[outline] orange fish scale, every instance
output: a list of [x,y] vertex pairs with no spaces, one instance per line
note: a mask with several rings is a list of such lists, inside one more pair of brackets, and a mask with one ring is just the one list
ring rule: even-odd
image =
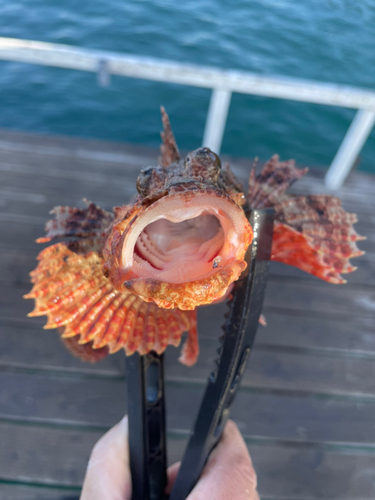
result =
[[79,334],[83,337],[85,336],[88,330],[95,321],[102,311],[113,298],[115,294],[111,287],[106,293],[100,293],[99,299],[95,303],[88,311],[85,315],[81,321],[79,325],[74,328],[78,334]]
[[44,278],[35,284],[29,294],[24,295],[24,298],[34,298],[46,296],[50,294],[54,293],[58,291],[66,285],[74,281],[74,279],[79,279],[80,275],[78,272],[74,275],[68,272],[66,278],[62,276],[59,276],[59,279],[51,283],[49,278]]
[[40,280],[45,277],[52,277],[64,266],[64,262],[57,258],[55,258],[50,260],[50,261],[46,263],[44,262],[39,264],[35,270],[30,272],[31,280],[34,283]]
[[128,312],[133,303],[140,300],[136,296],[129,294],[126,299],[121,309],[124,315],[124,319],[121,325],[118,336],[114,340],[109,342],[110,352],[116,352],[122,348],[127,343],[129,332],[131,331],[132,325],[131,323],[126,323]]
[[136,297],[129,307],[126,317],[124,321],[120,337],[115,345],[109,348],[111,353],[116,352],[123,347],[127,348],[129,340],[131,341],[132,336],[136,321],[139,309],[144,303]]
[[144,353],[150,352],[153,348],[155,343],[156,334],[156,330],[157,326],[155,321],[154,316],[150,310],[148,315],[146,319],[145,334],[143,342],[144,344]]
[[169,344],[173,345],[177,347],[180,344],[182,332],[180,327],[175,317],[176,316],[172,313],[168,311],[166,314],[166,318],[168,327],[169,335]]
[[68,254],[70,253],[66,246],[62,243],[57,243],[57,244],[47,247],[40,251],[37,257],[38,262],[39,261],[43,261],[47,264],[53,254],[57,255],[61,255]]
[[81,332],[85,332],[95,318],[95,310],[98,315],[101,309],[94,310],[94,308],[100,301],[104,296],[112,292],[112,287],[106,285],[104,288],[94,289],[88,292],[81,302],[85,307],[81,317],[75,319],[68,325],[66,327],[63,337],[71,337],[77,335]]
[[158,334],[156,339],[155,348],[156,352],[160,354],[165,350],[167,346],[169,341],[169,337],[167,323],[164,314],[163,310],[159,308],[156,308],[155,316],[156,326],[157,324]]
[[119,293],[114,299],[107,307],[100,316],[97,321],[97,325],[102,325],[99,329],[95,329],[95,334],[93,336],[94,329],[88,333],[89,340],[94,340],[100,341],[104,339],[108,334],[108,339],[111,339],[111,333],[107,331],[109,330],[113,324],[113,328],[116,324],[114,319],[118,310],[121,308],[124,301],[124,297]]
[[[95,280],[89,282],[85,282],[78,290],[71,294],[72,298],[68,303],[68,298],[64,300],[64,304],[56,310],[52,311],[49,316],[49,320],[45,328],[55,328],[74,321],[79,316],[81,317],[83,312],[86,310],[91,298],[90,291],[94,290]],[[82,296],[78,303],[76,299],[81,295]]]
[[81,298],[83,299],[86,293],[96,285],[97,281],[98,280],[94,279],[89,281],[82,279],[75,283],[70,285],[62,290],[60,293],[53,298],[52,297],[47,299],[48,300],[47,305],[48,305],[49,313],[63,312],[69,308],[69,306],[77,300]]
[[112,317],[102,338],[97,337],[93,339],[94,341],[93,347],[97,349],[103,347],[109,343],[117,340],[119,336],[127,313],[127,309],[124,305],[127,299],[127,297],[122,296],[119,306]]
[[136,316],[134,318],[134,326],[133,330],[131,334],[129,334],[127,343],[125,347],[127,355],[131,355],[137,350],[140,345],[144,333],[144,329],[146,321],[146,317],[148,308],[148,303],[143,302],[140,306]]
[[121,298],[118,292],[114,291],[108,294],[108,298],[102,306],[96,318],[95,322],[92,322],[89,328],[88,328],[84,334],[80,329],[80,339],[79,343],[85,343],[92,340],[96,336],[100,336],[104,333],[111,318],[113,314],[117,308],[117,302],[120,302]]

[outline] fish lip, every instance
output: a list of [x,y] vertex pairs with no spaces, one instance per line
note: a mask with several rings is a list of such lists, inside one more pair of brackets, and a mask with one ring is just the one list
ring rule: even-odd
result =
[[[237,279],[245,267],[244,257],[253,235],[252,229],[241,206],[237,203],[224,190],[206,185],[204,189],[193,190],[189,189],[175,192],[170,192],[155,199],[146,205],[140,200],[132,206],[125,206],[120,210],[105,243],[103,254],[105,263],[103,267],[108,271],[108,278],[117,291],[130,290],[146,302],[155,302],[160,308],[178,308],[184,310],[192,310],[198,305],[208,304],[222,297],[231,283]],[[226,227],[234,229],[230,234],[225,231],[224,242],[227,248],[221,250],[225,253],[219,266],[209,275],[195,276],[189,281],[176,282],[162,281],[159,276],[148,271],[139,273],[139,265],[133,262],[134,249],[138,236],[146,226],[155,220],[154,214],[165,219],[165,213],[171,208],[180,211],[185,203],[200,206],[203,211],[212,206],[218,211],[222,210],[219,220],[223,228],[223,223],[220,218],[228,217],[228,211],[233,215],[224,222]],[[241,242],[237,248],[236,238]],[[185,183],[179,183],[180,187],[186,185]],[[189,218],[196,217],[196,213]],[[234,242],[230,239],[234,236]]]
[[155,302],[160,308],[167,309],[193,310],[197,307],[219,301],[227,294],[228,289],[234,281],[238,279],[247,266],[246,262],[242,260],[235,260],[222,268],[214,274],[205,278],[183,283],[169,283],[151,278],[140,278],[125,280],[122,284],[124,289],[139,296],[143,300],[147,302]]
[[[121,238],[121,252],[118,257],[120,265],[123,270],[131,268],[133,264],[134,250],[138,237],[146,226],[159,219],[166,219],[174,222],[191,219],[200,215],[205,211],[210,210],[219,217],[227,217],[235,231],[236,236],[240,235],[239,239],[243,238],[246,231],[246,226],[251,229],[249,224],[243,211],[228,195],[216,189],[208,188],[204,190],[194,191],[180,191],[166,195],[153,203],[135,217],[131,224],[129,224]],[[186,216],[182,219],[177,216],[182,210],[186,210]],[[237,246],[241,248],[246,245],[246,241],[239,241]],[[241,253],[245,254],[248,244],[245,249]],[[178,208],[173,207],[178,204]],[[209,197],[209,203],[206,201]]]

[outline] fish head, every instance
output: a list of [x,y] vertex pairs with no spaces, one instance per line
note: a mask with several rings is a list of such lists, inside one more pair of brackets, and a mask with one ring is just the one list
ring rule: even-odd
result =
[[165,168],[161,166],[151,167],[147,167],[141,170],[136,182],[136,187],[140,197],[152,199],[159,196],[164,192],[168,192],[203,188],[209,185],[217,187],[221,170],[221,161],[219,156],[206,147],[202,147],[186,155],[184,162],[179,161],[172,164]]
[[137,180],[138,196],[133,205],[115,209],[116,218],[109,233],[104,247],[105,271],[115,288],[121,291],[128,290],[149,302],[155,302],[159,307],[192,310],[198,306],[211,303],[223,297],[231,285],[240,275],[246,267],[244,259],[246,251],[252,240],[253,232],[242,207],[245,200],[243,193],[230,182],[227,168],[222,169],[220,158],[207,147],[202,147],[188,154],[184,161],[177,158],[167,166],[160,165],[143,169]]

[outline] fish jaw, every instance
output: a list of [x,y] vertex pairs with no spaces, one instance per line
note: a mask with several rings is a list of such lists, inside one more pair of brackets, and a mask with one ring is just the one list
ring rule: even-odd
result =
[[155,302],[159,307],[170,309],[192,310],[201,305],[208,304],[224,296],[228,288],[240,275],[246,267],[244,256],[253,236],[253,231],[241,207],[222,190],[210,187],[203,189],[177,190],[158,199],[145,208],[140,201],[130,212],[121,213],[120,220],[116,220],[105,247],[104,254],[108,276],[115,288],[120,291],[130,291],[148,302]]
[[123,287],[147,301],[153,301],[160,307],[166,309],[194,310],[197,306],[209,304],[222,298],[226,293],[229,286],[238,279],[240,275],[246,267],[246,263],[242,260],[236,260],[211,276],[203,279],[179,284],[169,283],[150,278],[147,279],[141,278],[125,281]]

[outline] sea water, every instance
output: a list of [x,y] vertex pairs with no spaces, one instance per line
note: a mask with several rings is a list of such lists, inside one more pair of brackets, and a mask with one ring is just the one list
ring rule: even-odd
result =
[[[75,1],[19,0],[0,0],[0,36],[37,40],[160,58],[183,62],[256,72],[263,75],[280,75],[375,89],[375,0],[317,0],[298,2],[291,0],[188,0],[181,2],[162,0],[106,0]],[[159,106],[164,105],[170,116],[179,146],[183,149],[194,149],[201,144],[210,95],[209,90],[112,76],[109,88],[98,88],[95,74],[56,68],[0,61],[0,126],[42,133],[89,137],[158,146],[160,125]],[[250,158],[256,156],[265,159],[277,151],[283,159],[293,157],[301,164],[325,167],[329,165],[355,114],[354,110],[237,94],[233,94],[222,147],[223,153]],[[360,155],[360,169],[375,172],[375,135],[373,131]]]

